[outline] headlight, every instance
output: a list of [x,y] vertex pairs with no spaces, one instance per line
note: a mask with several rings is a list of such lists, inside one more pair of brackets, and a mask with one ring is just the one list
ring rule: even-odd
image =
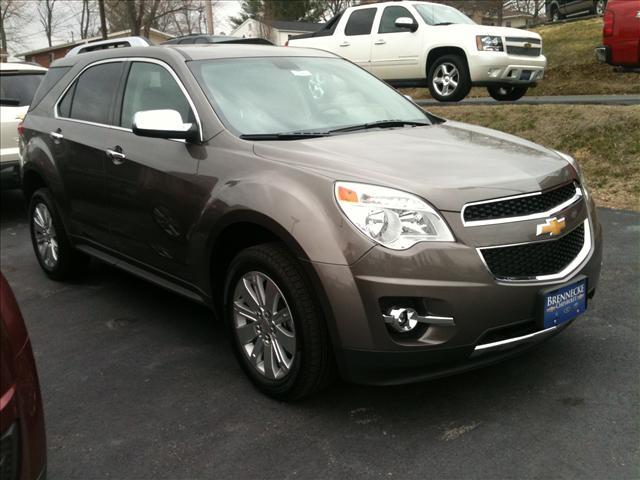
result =
[[342,182],[337,182],[335,186],[335,196],[339,206],[348,219],[364,234],[381,245],[394,250],[405,250],[419,242],[428,241],[450,242],[454,241],[454,237],[446,224],[433,207],[414,195],[393,189],[365,184]]
[[588,193],[586,181],[583,174],[582,170],[579,165],[577,161],[571,156],[562,152],[555,150],[555,154],[556,153],[563,159],[569,163],[576,173],[578,178],[584,195],[586,200],[588,200]]
[[502,37],[498,36],[482,35],[476,37],[476,42],[478,50],[483,51],[490,51],[499,52],[504,51]]

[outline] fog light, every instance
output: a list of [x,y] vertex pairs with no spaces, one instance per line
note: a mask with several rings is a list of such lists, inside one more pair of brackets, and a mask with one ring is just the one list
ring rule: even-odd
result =
[[411,308],[392,308],[387,315],[384,315],[385,322],[395,331],[403,333],[412,331],[418,324],[416,317],[418,317],[417,312]]
[[492,68],[488,70],[488,75],[492,78],[496,78],[500,74],[501,70],[502,69],[496,68]]

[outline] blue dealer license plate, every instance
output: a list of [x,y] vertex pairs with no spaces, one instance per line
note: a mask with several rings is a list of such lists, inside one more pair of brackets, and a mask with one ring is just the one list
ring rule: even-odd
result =
[[579,281],[554,290],[545,292],[544,295],[543,324],[544,328],[548,328],[560,325],[575,318],[586,311],[587,305],[587,279],[585,278]]

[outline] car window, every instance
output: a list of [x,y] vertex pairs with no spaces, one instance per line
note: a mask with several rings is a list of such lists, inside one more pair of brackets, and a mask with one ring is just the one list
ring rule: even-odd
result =
[[41,82],[35,93],[31,102],[31,108],[35,107],[44,97],[58,82],[70,69],[72,67],[56,67],[50,69],[44,77]]
[[372,27],[377,8],[367,8],[365,9],[354,10],[348,20],[345,30],[345,35],[349,36],[362,35],[367,35],[371,33]]
[[58,104],[58,115],[64,118],[70,118],[71,105],[75,89],[76,84],[74,83],[65,94],[63,98]]
[[39,86],[46,72],[42,71],[32,73],[2,73],[0,81],[0,104],[6,106],[25,106],[30,105],[35,93]]
[[192,38],[186,38],[179,41],[179,44],[192,44],[194,43],[194,39]]
[[415,23],[416,21],[412,14],[404,7],[400,6],[389,6],[384,9],[379,28],[378,33],[387,33],[408,32],[407,29],[400,28],[395,26],[395,21],[399,18],[404,17],[412,19]]
[[345,126],[391,119],[398,120],[429,121],[422,110],[384,83],[355,65],[338,58],[300,57],[258,57],[250,58],[192,61],[188,64],[220,117],[233,130],[241,134],[269,134],[305,131],[321,132]]
[[[122,71],[123,62],[111,62],[93,66],[84,71],[76,81],[74,86],[68,90],[59,105],[58,111],[61,116],[69,118],[103,124],[110,124],[109,117]],[[59,107],[66,106],[68,101],[70,105],[69,109],[65,111]]]
[[141,111],[168,109],[175,110],[179,112],[184,122],[194,122],[194,116],[186,98],[173,76],[163,67],[154,63],[142,62],[134,62],[129,72],[124,94],[121,113],[120,126],[131,129],[134,113]]
[[202,37],[197,37],[195,41],[196,44],[205,44],[209,43],[207,37],[201,36]]
[[453,7],[446,5],[427,3],[417,3],[413,5],[425,22],[429,25],[467,24],[475,24],[475,22],[465,15],[465,14]]

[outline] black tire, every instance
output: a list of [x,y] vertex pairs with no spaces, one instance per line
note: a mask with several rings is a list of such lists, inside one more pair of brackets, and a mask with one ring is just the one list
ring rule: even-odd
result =
[[[432,97],[441,102],[457,102],[465,98],[468,94],[471,88],[471,82],[467,63],[465,58],[459,55],[451,54],[437,58],[429,68],[427,77],[428,87]],[[444,89],[437,81],[438,78],[442,78],[440,70],[441,66],[454,66],[457,71],[457,86],[449,93],[445,95],[438,91],[438,87],[443,93]]]
[[[257,388],[266,394],[276,399],[288,401],[297,400],[315,393],[328,385],[334,377],[335,365],[329,335],[324,317],[316,296],[300,264],[281,243],[269,243],[248,248],[237,255],[232,262],[228,270],[225,291],[225,314],[230,331],[233,350],[242,368]],[[239,341],[234,303],[236,287],[249,272],[258,272],[266,276],[275,283],[284,298],[290,311],[295,330],[296,350],[287,373],[282,378],[276,379],[269,378],[249,361],[250,355]],[[246,324],[257,325],[257,323],[246,320]],[[263,368],[267,367],[262,352]],[[274,329],[271,337],[277,338]]]
[[553,22],[557,22],[563,19],[563,17],[560,12],[558,7],[554,5],[551,10],[551,21]]
[[[34,193],[30,200],[28,209],[30,226],[30,233],[35,255],[41,267],[48,277],[54,280],[60,281],[72,278],[82,271],[86,266],[89,260],[88,256],[74,249],[67,235],[51,193],[47,188],[41,188]],[[47,261],[40,252],[36,236],[38,228],[34,217],[37,207],[42,209],[41,204],[45,207],[50,216],[50,221],[54,234],[49,236],[49,240],[53,239],[57,245],[57,258],[53,264]]]
[[516,101],[523,97],[527,92],[529,87],[525,86],[491,86],[486,88],[487,89],[491,97],[498,101]]

